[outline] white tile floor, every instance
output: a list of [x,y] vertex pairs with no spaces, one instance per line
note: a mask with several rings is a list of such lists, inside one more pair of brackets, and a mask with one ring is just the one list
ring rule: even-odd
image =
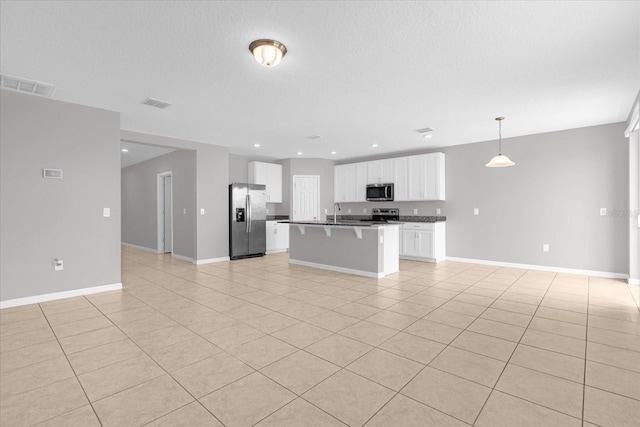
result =
[[636,426],[640,424],[640,315],[623,281],[448,262],[436,264],[402,261],[400,273],[378,280],[289,265],[286,253],[261,258],[200,266],[123,247],[123,290],[2,310],[0,314],[0,420],[3,426],[217,426],[447,426],[451,425],[504,426]]

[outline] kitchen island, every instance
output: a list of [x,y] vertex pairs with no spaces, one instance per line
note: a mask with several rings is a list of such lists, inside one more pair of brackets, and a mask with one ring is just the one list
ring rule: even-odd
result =
[[380,278],[399,271],[399,224],[358,221],[339,221],[335,222],[290,222],[289,239],[289,263],[307,266],[374,278]]

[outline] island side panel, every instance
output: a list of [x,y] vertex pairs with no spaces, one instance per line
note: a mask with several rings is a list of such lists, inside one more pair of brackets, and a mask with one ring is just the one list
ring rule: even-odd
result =
[[371,273],[377,275],[383,272],[382,249],[379,243],[379,228],[362,227],[362,239],[358,239],[353,227],[331,227],[331,237],[327,237],[324,227],[312,226],[305,226],[305,235],[301,234],[298,225],[290,224],[290,250],[289,257],[291,261],[295,260]]
[[386,226],[380,227],[380,233],[383,237],[383,248],[380,252],[383,257],[382,263],[383,267],[383,273],[386,275],[394,273],[399,271],[399,258],[400,232],[399,234],[400,227],[397,225],[390,225]]

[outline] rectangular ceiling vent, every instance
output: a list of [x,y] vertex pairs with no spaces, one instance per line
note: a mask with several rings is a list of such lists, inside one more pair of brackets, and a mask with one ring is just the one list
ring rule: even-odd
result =
[[421,134],[425,134],[435,131],[431,128],[428,127],[424,128],[416,130],[417,133]]
[[0,88],[6,89],[34,95],[50,98],[55,90],[55,86],[50,84],[1,73],[0,76]]
[[151,98],[146,98],[143,102],[143,104],[158,108],[163,109],[167,108],[173,104],[166,102]]

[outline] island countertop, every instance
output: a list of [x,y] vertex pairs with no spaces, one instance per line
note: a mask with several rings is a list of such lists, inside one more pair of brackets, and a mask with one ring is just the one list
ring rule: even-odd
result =
[[399,225],[403,222],[392,222],[374,221],[352,220],[339,220],[335,222],[331,220],[326,221],[278,221],[278,223],[287,223],[291,225],[313,225],[318,226],[353,227],[376,227],[394,225]]

